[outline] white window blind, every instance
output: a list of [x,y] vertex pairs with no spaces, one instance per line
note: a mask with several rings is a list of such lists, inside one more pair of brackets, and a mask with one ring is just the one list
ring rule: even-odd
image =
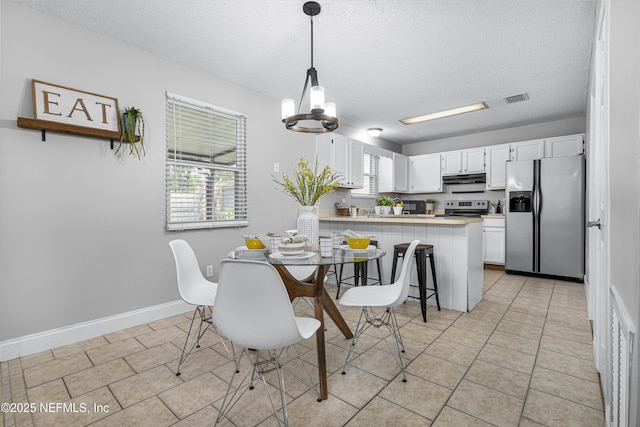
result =
[[189,229],[244,226],[248,224],[246,192],[246,117],[242,114],[196,100],[166,92],[167,140],[166,183],[166,221],[168,230],[182,230]]
[[363,176],[363,188],[351,190],[351,195],[364,196],[370,196],[374,197],[377,196],[378,190],[378,156],[369,152],[364,151]]

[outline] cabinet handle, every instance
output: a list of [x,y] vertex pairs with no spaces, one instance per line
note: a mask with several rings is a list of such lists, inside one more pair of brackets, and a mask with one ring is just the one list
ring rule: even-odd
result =
[[588,221],[587,223],[587,227],[598,227],[598,229],[601,229],[601,225],[600,218],[596,219],[598,220],[592,221]]

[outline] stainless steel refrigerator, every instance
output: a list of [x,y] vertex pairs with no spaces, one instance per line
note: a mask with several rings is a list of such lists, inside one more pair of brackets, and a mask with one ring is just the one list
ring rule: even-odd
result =
[[585,161],[583,155],[533,160],[507,161],[506,166],[507,181],[506,186],[506,260],[505,271],[510,272],[519,272],[561,277],[579,281],[583,281],[585,266]]

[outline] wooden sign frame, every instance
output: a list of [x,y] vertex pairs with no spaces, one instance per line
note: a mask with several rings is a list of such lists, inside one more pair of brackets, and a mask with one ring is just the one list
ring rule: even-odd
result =
[[32,90],[34,113],[35,120],[59,123],[79,127],[119,133],[121,128],[118,102],[116,98],[45,82],[33,78],[32,83]]

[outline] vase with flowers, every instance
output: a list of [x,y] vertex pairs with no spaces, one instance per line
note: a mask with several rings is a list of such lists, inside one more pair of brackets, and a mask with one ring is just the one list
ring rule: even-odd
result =
[[302,212],[297,221],[298,233],[307,236],[312,250],[318,250],[319,242],[319,211],[316,205],[322,195],[336,191],[334,190],[339,186],[340,174],[326,166],[319,172],[317,157],[313,169],[309,168],[309,162],[302,157],[297,164],[297,168],[292,178],[283,172],[281,181],[273,176],[273,179],[281,188],[283,192],[296,200],[301,206]]

